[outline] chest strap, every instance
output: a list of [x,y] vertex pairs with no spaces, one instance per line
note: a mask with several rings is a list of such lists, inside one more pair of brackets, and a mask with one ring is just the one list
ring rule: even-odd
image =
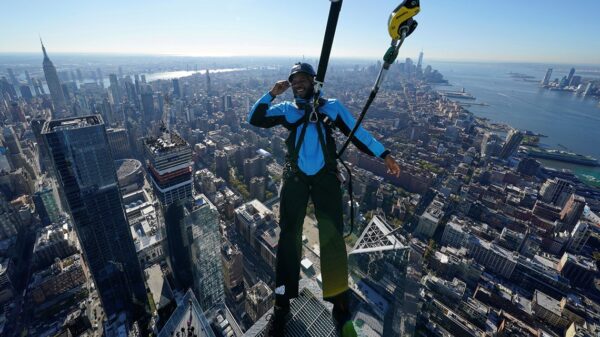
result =
[[[298,102],[294,102],[295,107],[299,109],[304,109],[304,116],[294,123],[290,123],[289,128],[291,131],[286,142],[288,149],[288,160],[296,169],[298,164],[299,153],[305,137],[306,130],[309,124],[309,120],[308,116],[312,113],[312,105]],[[317,110],[318,121],[317,119],[316,125],[319,142],[323,153],[325,164],[329,169],[337,169],[336,156],[336,152],[335,141],[331,134],[331,129],[335,126],[330,117]],[[325,140],[321,123],[324,124],[327,140],[330,144],[326,143]],[[296,136],[298,128],[302,125],[297,145],[296,142]],[[325,104],[326,100],[320,97],[319,102],[319,107]]]

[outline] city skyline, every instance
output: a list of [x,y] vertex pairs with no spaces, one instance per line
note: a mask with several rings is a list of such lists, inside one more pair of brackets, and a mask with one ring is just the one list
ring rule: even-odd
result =
[[[421,39],[412,34],[395,64],[381,63],[380,55],[349,59],[335,54],[319,102],[317,121],[310,120],[307,104],[298,97],[313,90],[289,67],[298,60],[316,65],[318,56],[134,57],[123,54],[65,54],[42,34],[32,54],[0,54],[0,258],[0,336],[193,336],[198,337],[349,336],[593,336],[600,334],[600,165],[600,150],[591,139],[600,139],[600,66],[581,66],[572,58],[563,63],[520,63],[430,62],[436,51],[428,46],[427,29]],[[56,3],[35,25],[71,16],[89,23],[84,29],[66,18],[63,25],[89,42],[97,39],[86,30],[96,24],[91,17],[110,17],[111,28],[98,33],[119,41],[120,15],[152,13],[153,3],[132,6],[107,3],[105,16],[85,4]],[[367,104],[373,103],[356,136],[348,134],[378,73],[390,66],[384,84],[378,81]],[[300,37],[316,37],[300,47],[321,49],[321,18],[310,16]],[[165,19],[133,28],[150,35],[168,24],[176,28],[180,23],[166,22],[185,2],[163,9]],[[220,4],[189,4],[186,12],[201,18],[195,8],[219,8]],[[262,5],[240,14],[259,22]],[[250,0],[227,2],[232,11],[253,5]],[[343,157],[335,151],[348,138],[354,140]],[[165,30],[174,41],[190,37],[175,30]],[[293,83],[292,90],[276,91],[284,78]],[[240,45],[250,45],[259,26],[243,30],[252,36]],[[475,3],[470,11],[503,7]],[[532,6],[529,2],[514,17],[530,14]],[[356,40],[386,45],[358,34]],[[362,5],[348,1],[351,14]],[[460,0],[436,8],[462,6]],[[276,3],[270,12],[277,13],[284,5]],[[305,7],[330,4],[307,1]],[[539,9],[539,18],[555,20]],[[472,55],[489,48],[480,44]],[[369,53],[370,44],[356,44]],[[346,170],[339,176],[338,159]],[[241,24],[231,16],[233,30]],[[219,20],[210,16],[201,25]],[[374,11],[364,7],[365,18]],[[95,40],[100,47],[111,44]],[[310,66],[299,66],[310,74]]]
[[[135,3],[120,4],[106,2],[102,5],[61,3],[53,5],[37,2],[33,4],[43,15],[31,13],[25,18],[26,9],[22,3],[7,3],[6,11],[18,14],[7,17],[7,26],[20,24],[25,20],[31,23],[18,30],[0,37],[0,53],[35,52],[39,51],[38,34],[51,46],[53,53],[87,53],[198,56],[267,56],[315,57],[319,54],[328,10],[328,2],[313,1],[300,4],[290,3],[239,1],[223,3],[201,3],[178,1],[166,10],[157,4]],[[519,4],[518,12],[512,3],[468,3],[464,1],[450,3],[421,4],[422,12],[416,17],[419,23],[418,38],[405,45],[404,53],[416,56],[421,49],[427,50],[429,59],[476,61],[534,62],[600,64],[600,43],[592,35],[599,27],[593,17],[600,7],[596,2],[587,1],[569,9],[569,26],[553,24],[565,19],[563,8],[538,1]],[[389,13],[398,4],[392,1],[375,6],[347,1],[343,6],[331,57],[346,58],[379,58],[389,43],[389,37],[385,27]],[[101,20],[89,20],[91,13]],[[496,13],[511,13],[510,18]]]

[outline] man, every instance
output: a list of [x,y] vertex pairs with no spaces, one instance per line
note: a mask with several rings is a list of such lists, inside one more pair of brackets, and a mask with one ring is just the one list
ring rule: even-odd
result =
[[[342,193],[337,169],[335,140],[332,135],[332,128],[336,127],[348,136],[356,121],[347,109],[336,100],[319,98],[318,114],[312,110],[315,72],[311,65],[306,63],[297,63],[292,67],[288,80],[277,81],[273,88],[256,102],[248,116],[249,123],[258,127],[269,128],[280,124],[291,132],[286,140],[287,152],[280,195],[280,224],[281,230],[277,253],[276,270],[275,308],[268,327],[270,336],[282,336],[289,311],[290,298],[297,297],[302,246],[301,238],[304,219],[309,196],[314,204],[316,217],[318,222],[324,299],[334,304],[333,315],[339,332],[344,336],[356,335],[350,319],[347,254],[343,234]],[[373,138],[367,131],[360,127],[351,141],[364,153],[382,158],[389,172],[397,176],[401,173],[399,166],[382,144]],[[271,105],[272,101],[292,86],[294,101]]]

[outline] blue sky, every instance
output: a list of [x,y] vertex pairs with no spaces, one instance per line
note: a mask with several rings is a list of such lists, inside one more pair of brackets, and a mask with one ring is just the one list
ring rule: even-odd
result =
[[[2,4],[2,18],[0,40],[0,52],[39,52],[38,33],[42,36],[49,51],[60,52],[191,55],[198,56],[317,56],[320,51],[329,5],[327,0],[286,1],[282,0],[186,0],[158,1],[154,0],[98,1],[64,0],[58,1],[7,1]],[[404,45],[402,54],[415,57],[422,48],[429,59],[549,62],[600,64],[600,19],[600,0],[557,1],[553,0],[503,1],[479,0],[421,0],[422,11],[417,17],[420,26]],[[398,2],[385,0],[345,0],[343,6],[331,57],[380,58],[390,42],[386,27],[388,15]]]

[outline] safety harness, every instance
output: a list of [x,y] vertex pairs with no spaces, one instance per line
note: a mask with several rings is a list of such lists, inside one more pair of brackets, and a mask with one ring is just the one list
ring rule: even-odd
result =
[[[311,104],[295,102],[295,108],[305,111],[302,118],[286,127],[291,131],[286,141],[287,150],[286,165],[290,171],[296,173],[300,172],[298,165],[299,153],[304,140],[307,127],[312,123],[315,123],[317,131],[319,142],[322,150],[325,163],[325,170],[330,171],[337,172],[337,157],[335,141],[333,134],[334,124],[329,117],[317,110],[328,101],[323,98],[319,98],[316,112]],[[298,128],[302,126],[297,144],[296,143]],[[315,122],[311,122],[311,115],[318,120]]]

